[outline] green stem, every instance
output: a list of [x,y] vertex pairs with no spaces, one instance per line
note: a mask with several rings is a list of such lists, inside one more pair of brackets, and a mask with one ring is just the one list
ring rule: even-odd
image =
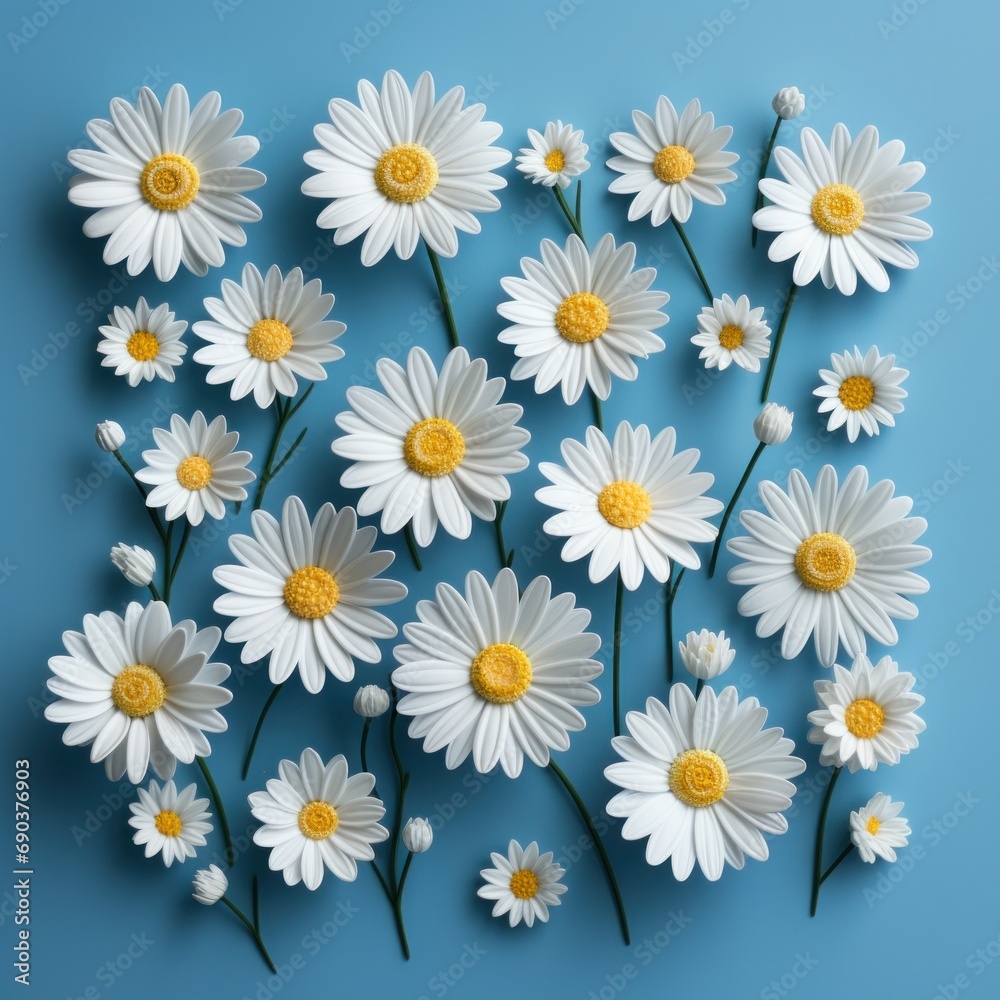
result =
[[819,881],[821,885],[832,873],[854,850],[854,844],[852,842],[848,844],[837,858],[824,873]]
[[582,227],[582,213],[581,209],[582,199],[582,180],[578,180],[576,188],[575,209],[574,213],[578,224]]
[[292,456],[306,435],[308,428],[303,428],[285,454],[269,475],[268,484],[275,479]]
[[792,306],[799,286],[793,280],[787,297],[773,343],[764,384],[761,395],[761,403],[766,402],[769,392],[779,352]]
[[274,686],[265,703],[259,715],[244,759],[242,771],[242,780],[246,780],[252,758],[261,730],[264,720],[279,692],[285,684],[281,683]]
[[613,639],[613,721],[615,736],[621,736],[620,689],[620,663],[621,653],[620,646],[624,597],[624,583],[620,567],[617,575],[615,613]]
[[[366,717],[364,721],[360,744],[360,758],[362,771],[370,773],[367,763],[367,743],[372,721],[371,717]],[[373,795],[375,791],[373,787]]]
[[163,542],[164,548],[163,581],[163,588],[162,590],[164,603],[170,604],[171,580],[170,571],[172,564],[172,541],[175,521],[169,521]]
[[666,626],[666,672],[668,685],[672,684],[674,679],[674,652],[673,629],[673,602],[685,571],[685,567],[681,567],[675,580],[672,575],[666,586],[666,606],[665,610]]
[[826,821],[832,797],[833,791],[842,768],[837,766],[833,771],[822,804],[819,819],[814,856],[813,877],[810,910],[810,915],[815,917],[822,878],[822,861]]
[[724,535],[729,521],[739,498],[749,479],[756,464],[766,447],[765,442],[759,442],[747,467],[727,507],[723,516],[712,553],[708,569],[708,579],[713,578]]
[[406,960],[410,960],[410,950],[406,933],[402,909],[402,899],[406,880],[413,857],[413,852],[408,852],[399,880],[398,886],[393,905],[395,920],[400,943]]
[[171,566],[165,589],[165,601],[169,603],[169,598],[180,563],[186,549],[192,528],[190,521],[185,518],[185,524],[182,532],[182,536]]
[[699,261],[687,236],[680,222],[672,215],[671,220],[689,256],[698,277],[710,303],[714,301],[714,297],[703,271]]
[[252,907],[253,925],[258,934],[260,931],[259,894],[258,876],[255,873],[252,877]]
[[403,534],[413,562],[417,571],[422,571],[422,564],[417,544],[414,536],[411,522],[408,521],[403,528]]
[[452,348],[460,347],[460,341],[447,287],[444,278],[437,254],[425,240],[425,246],[434,274],[442,307],[449,340]]
[[144,506],[160,538],[161,542],[166,543],[166,535],[159,517],[155,509],[146,505],[147,493],[143,485],[136,477],[134,472],[120,451],[116,449],[112,453],[122,467],[128,475],[143,499]]
[[513,562],[514,554],[514,549],[508,550],[505,544],[502,523],[508,505],[508,501],[501,501],[497,506],[496,516],[494,522],[499,557],[502,568],[509,568]]
[[[755,213],[764,206],[764,195],[760,190],[759,183],[765,177],[780,126],[782,122],[782,118],[778,116],[770,136],[760,168],[754,209]],[[757,228],[752,225],[752,248],[756,247],[758,232]]]
[[704,687],[705,683],[704,679],[698,677],[697,683],[695,689],[695,697],[697,698],[701,693]]
[[[556,184],[553,188],[556,198],[574,233],[586,244],[584,233],[578,217],[570,208],[561,189]],[[578,190],[578,202],[579,200],[579,188]]]
[[158,601],[162,600],[154,583],[151,581],[147,586],[152,596],[153,600]]
[[244,924],[254,939],[264,959],[272,973],[277,974],[277,970],[270,956],[259,932],[242,911],[225,896],[221,899],[230,909]]
[[225,847],[225,859],[228,865],[232,866],[235,861],[235,856],[227,816],[217,786],[205,760],[200,756],[196,756],[196,761],[204,777],[214,803]]
[[591,396],[594,422],[597,429],[603,431],[603,413],[601,400],[594,390],[591,389]]
[[298,446],[306,432],[304,428],[278,465],[274,467],[280,442],[288,423],[306,401],[316,385],[312,382],[294,406],[291,399],[276,395],[274,402],[276,421],[276,428],[260,476],[253,506],[254,511],[261,508],[267,487],[276,476]]
[[398,717],[395,696],[395,690],[393,688],[393,701],[389,723],[389,735],[390,747],[396,771],[398,787],[398,799],[390,846],[390,883],[397,892],[396,864],[405,798],[410,778],[409,774],[405,772],[398,749],[395,730]]

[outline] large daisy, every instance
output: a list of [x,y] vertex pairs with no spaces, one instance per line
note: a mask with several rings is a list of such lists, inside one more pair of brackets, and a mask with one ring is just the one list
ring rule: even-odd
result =
[[717,367],[721,372],[734,363],[745,370],[754,373],[760,371],[760,362],[771,354],[770,328],[763,319],[764,307],[750,308],[749,298],[743,294],[735,301],[725,293],[720,299],[714,299],[712,305],[703,308],[697,318],[698,332],[691,339],[691,343],[702,348],[698,358],[703,360],[707,369]]
[[819,374],[824,384],[814,390],[814,395],[821,397],[819,413],[830,413],[827,429],[832,431],[845,424],[849,442],[855,442],[863,429],[869,436],[879,435],[880,425],[894,426],[894,415],[904,411],[903,399],[909,394],[900,385],[910,375],[908,370],[895,367],[895,355],[881,356],[874,346],[863,357],[857,345],[852,351],[831,355],[831,369],[820,369]]
[[407,693],[398,703],[399,714],[413,717],[408,735],[423,740],[426,753],[447,747],[446,766],[454,770],[472,753],[476,770],[486,774],[499,762],[507,776],[519,776],[525,755],[541,767],[549,763],[550,749],[567,750],[570,732],[582,730],[586,722],[576,707],[597,704],[601,695],[590,682],[602,672],[602,664],[592,657],[600,645],[600,636],[584,631],[591,619],[588,610],[576,608],[573,594],[552,595],[548,577],[537,577],[519,594],[517,581],[511,569],[502,569],[491,585],[479,572],[471,571],[466,578],[464,595],[446,583],[437,586],[434,601],[420,601],[416,609],[420,621],[402,627],[408,642],[393,651],[400,664],[391,676],[395,687]]
[[564,125],[561,120],[547,123],[543,134],[534,129],[528,129],[527,135],[531,146],[520,149],[520,154],[516,158],[516,169],[524,174],[534,183],[549,187],[567,188],[573,179],[579,176],[589,168],[590,164],[586,157],[589,147],[583,140],[583,130],[574,130],[571,124]]
[[636,246],[629,242],[617,249],[612,234],[605,235],[591,254],[578,236],[571,233],[563,250],[546,238],[541,245],[541,262],[525,256],[520,263],[525,277],[504,277],[500,283],[512,300],[498,305],[499,314],[513,323],[499,334],[500,342],[513,345],[518,359],[510,374],[515,381],[535,377],[535,390],[542,394],[560,383],[566,404],[576,403],[587,384],[600,399],[607,399],[611,388],[611,374],[632,382],[639,372],[633,357],[645,358],[664,349],[663,339],[651,332],[667,323],[669,318],[658,310],[670,299],[667,293],[648,290],[657,273],[653,267],[634,270]]
[[560,881],[566,870],[553,861],[553,852],[540,854],[537,842],[533,841],[524,848],[515,840],[510,840],[506,855],[492,851],[491,857],[494,867],[481,870],[480,874],[485,883],[476,891],[479,897],[494,901],[492,915],[496,917],[507,915],[510,928],[522,923],[531,928],[536,920],[547,923],[550,908],[561,904],[560,895],[566,892],[567,886]]
[[908,244],[930,238],[932,230],[928,224],[911,216],[931,203],[928,195],[907,190],[924,176],[925,166],[921,161],[901,162],[906,149],[901,141],[893,140],[880,147],[877,128],[867,125],[853,142],[845,124],[836,124],[828,148],[812,128],[801,130],[802,158],[783,146],[774,149],[774,159],[786,180],[763,178],[759,183],[760,191],[774,203],[755,212],[752,223],[760,230],[780,233],[767,252],[772,261],[784,261],[796,255],[792,278],[798,286],[808,284],[819,274],[827,288],[837,287],[844,295],[854,294],[858,273],[874,290],[887,291],[890,282],[883,261],[908,270],[917,266],[918,258]]
[[145,845],[145,855],[148,859],[159,853],[165,866],[170,867],[175,860],[181,863],[196,856],[196,848],[207,845],[206,836],[213,828],[209,822],[208,799],[196,798],[197,788],[193,783],[178,793],[173,780],[168,780],[162,788],[153,780],[147,789],[137,788],[138,802],[128,805],[132,815],[127,822],[136,830],[132,841],[138,845]]
[[631,711],[625,716],[630,735],[615,737],[611,744],[624,760],[604,769],[608,780],[624,789],[609,800],[607,814],[627,818],[621,832],[626,841],[647,838],[646,861],[653,866],[670,859],[675,878],[685,880],[697,862],[708,880],[718,880],[726,863],[742,870],[746,856],[763,861],[770,855],[764,834],[782,834],[788,829],[783,812],[789,807],[796,788],[790,779],[805,771],[805,762],[791,755],[795,744],[783,737],[781,728],[762,729],[768,713],[753,696],[741,702],[736,687],[728,686],[718,696],[707,686],[696,699],[685,684],[672,685],[668,708],[654,698],[647,699],[646,712]]
[[474,234],[482,229],[475,213],[496,211],[501,204],[492,192],[506,186],[506,181],[493,171],[507,163],[512,156],[507,150],[491,145],[501,134],[502,126],[482,119],[486,109],[482,103],[463,108],[464,88],[454,87],[436,101],[433,77],[426,71],[419,77],[412,93],[399,73],[391,69],[384,77],[381,92],[366,79],[358,82],[359,107],[340,97],[330,101],[329,112],[333,124],[318,124],[313,133],[322,148],[305,153],[305,162],[319,172],[302,182],[303,193],[331,201],[316,219],[320,228],[335,229],[334,242],[342,245],[366,233],[361,253],[363,265],[373,265],[392,248],[402,260],[412,256],[419,238],[441,256],[455,256],[458,246],[457,230]]
[[175,315],[165,302],[151,310],[144,297],[140,297],[134,309],[117,305],[108,317],[109,324],[99,327],[103,338],[98,344],[97,351],[103,355],[102,366],[115,368],[115,375],[126,375],[130,386],[135,387],[141,381],[151,381],[157,377],[169,382],[175,381],[175,368],[181,364],[187,349],[181,338],[188,325],[186,321],[175,321]]
[[260,149],[255,136],[234,137],[243,120],[242,112],[233,108],[221,114],[221,95],[212,91],[191,110],[185,88],[177,83],[169,89],[163,108],[150,88],[142,87],[135,107],[120,97],[111,101],[111,121],[96,119],[89,121],[86,132],[100,150],[74,149],[68,155],[69,162],[82,172],[70,179],[69,196],[72,203],[97,210],[83,225],[86,236],[110,237],[104,249],[104,262],[112,266],[126,258],[128,274],[139,274],[152,261],[157,278],[166,281],[174,277],[180,264],[199,276],[224,263],[223,243],[241,247],[247,242],[241,223],[259,221],[261,210],[241,192],[259,188],[266,180],[260,171],[240,166]]
[[823,466],[812,489],[799,469],[790,470],[787,493],[770,480],[760,483],[759,494],[769,514],[750,510],[740,513],[741,524],[751,534],[728,541],[728,550],[745,560],[727,573],[731,583],[752,587],[739,601],[738,611],[745,616],[760,616],[755,630],[760,637],[768,637],[784,627],[780,651],[787,660],[798,655],[812,635],[821,665],[833,665],[840,644],[852,657],[865,652],[868,634],[884,645],[894,645],[899,639],[893,619],[911,619],[917,616],[917,607],[903,596],[926,593],[929,583],[912,570],[930,559],[930,549],[913,543],[927,528],[922,517],[906,517],[914,502],[908,497],[893,497],[894,483],[884,479],[868,489],[868,470],[857,465],[840,486],[833,466]]
[[877,856],[893,864],[896,860],[896,848],[907,846],[911,830],[906,819],[899,815],[905,804],[901,801],[895,801],[879,791],[862,809],[850,813],[851,839],[863,862],[874,863]]

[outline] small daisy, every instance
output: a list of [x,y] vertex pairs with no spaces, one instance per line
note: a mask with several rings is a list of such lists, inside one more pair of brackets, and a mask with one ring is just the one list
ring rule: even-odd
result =
[[315,382],[328,378],[322,364],[343,358],[344,350],[331,343],[347,329],[343,323],[325,319],[335,303],[333,294],[323,294],[319,278],[303,284],[303,271],[296,266],[284,278],[276,264],[269,269],[265,279],[253,264],[244,266],[241,285],[229,279],[222,280],[222,299],[206,298],[203,304],[214,320],[194,323],[193,332],[210,343],[193,354],[197,363],[212,366],[205,379],[210,384],[232,382],[231,399],[241,399],[252,391],[258,407],[270,406],[277,393],[293,398],[299,389],[296,376]]
[[100,326],[100,331],[104,337],[98,344],[97,351],[105,356],[101,363],[103,367],[115,367],[115,375],[126,375],[130,386],[135,387],[141,380],[150,381],[157,377],[169,382],[175,381],[174,368],[180,365],[188,347],[180,339],[187,327],[186,321],[176,321],[168,304],[164,303],[151,310],[144,297],[140,297],[134,309],[117,305],[108,317],[109,325]]
[[394,561],[393,551],[372,549],[378,534],[373,526],[358,528],[355,511],[348,506],[336,511],[330,502],[323,505],[311,523],[302,500],[293,495],[284,502],[280,523],[264,509],[251,513],[252,536],[237,534],[230,537],[230,548],[241,564],[216,567],[212,577],[229,591],[214,602],[215,612],[236,618],[226,629],[227,642],[244,643],[241,661],[248,664],[270,655],[269,674],[273,684],[283,684],[297,668],[307,692],[317,693],[323,688],[328,670],[338,680],[349,681],[354,677],[354,659],[378,664],[382,653],[374,640],[394,637],[398,631],[393,623],[373,608],[402,600],[408,592],[403,584],[377,576]]
[[739,601],[738,610],[744,616],[760,616],[755,632],[765,638],[784,628],[780,648],[784,659],[796,658],[812,635],[819,663],[829,668],[834,662],[840,645],[853,657],[865,652],[867,634],[883,645],[894,645],[899,638],[893,619],[915,619],[917,607],[903,596],[926,593],[929,583],[912,570],[930,559],[930,550],[914,543],[927,528],[922,517],[906,517],[914,503],[908,496],[893,497],[894,483],[884,479],[869,489],[868,470],[857,465],[840,486],[833,466],[822,467],[812,488],[800,470],[790,470],[787,492],[771,481],[762,481],[758,490],[768,514],[750,510],[740,513],[741,525],[751,534],[728,541],[728,551],[746,560],[728,571],[729,582],[752,587]]
[[201,411],[196,411],[189,424],[177,414],[171,415],[170,430],[155,427],[152,432],[158,448],[144,451],[142,456],[147,465],[136,473],[136,479],[154,487],[147,496],[147,506],[165,509],[164,516],[169,522],[185,515],[191,525],[198,526],[206,513],[220,521],[225,515],[225,502],[246,500],[248,492],[242,487],[257,477],[245,467],[252,458],[251,452],[234,450],[239,438],[238,432],[228,432],[225,418],[220,415],[208,425]]
[[482,898],[495,901],[492,912],[493,917],[508,915],[510,927],[514,927],[523,921],[526,926],[532,927],[535,921],[548,922],[550,908],[561,904],[560,895],[566,892],[567,886],[560,881],[566,870],[554,862],[552,851],[540,855],[537,842],[533,841],[524,848],[515,840],[510,840],[506,856],[492,851],[491,859],[495,867],[483,869],[480,873],[485,882],[476,893]]
[[562,442],[561,451],[566,467],[543,461],[538,470],[554,484],[537,490],[536,499],[562,511],[546,521],[542,530],[555,537],[568,536],[561,558],[569,563],[590,554],[589,577],[596,584],[619,568],[626,588],[634,591],[642,581],[645,568],[661,584],[671,579],[672,560],[689,569],[699,569],[701,560],[691,543],[713,541],[718,528],[704,520],[722,509],[721,502],[702,495],[714,482],[713,474],[692,471],[701,454],[696,448],[675,453],[676,433],[668,427],[651,440],[646,424],[633,429],[628,422],[620,423],[615,433],[613,445],[597,427],[588,427],[585,445],[569,438]]
[[561,189],[567,188],[574,179],[590,168],[590,164],[586,157],[589,147],[583,140],[583,130],[574,130],[571,124],[563,125],[560,119],[546,124],[544,135],[533,129],[529,129],[527,134],[531,146],[522,148],[516,158],[517,170],[523,173],[534,183],[549,187],[557,186]]
[[874,863],[877,856],[893,864],[896,860],[896,848],[907,846],[911,830],[906,819],[898,815],[906,804],[900,801],[893,802],[891,798],[880,791],[861,809],[850,813],[851,838],[862,860],[867,863]]
[[297,764],[287,759],[279,763],[279,778],[267,780],[266,789],[247,796],[253,816],[263,824],[252,837],[259,846],[270,848],[269,866],[272,871],[282,871],[285,882],[291,886],[302,882],[312,891],[322,884],[325,868],[344,881],[354,881],[357,876],[357,860],[371,861],[375,856],[371,844],[385,841],[390,833],[378,823],[385,813],[383,802],[369,794],[375,786],[375,776],[364,771],[349,777],[345,756],[338,755],[325,765],[316,750],[306,748]]
[[196,871],[193,881],[193,898],[200,903],[210,906],[222,900],[228,890],[229,885],[228,878],[219,866],[211,864],[208,869],[203,869]]
[[757,373],[760,369],[760,361],[770,355],[770,328],[763,319],[764,309],[760,307],[751,310],[748,296],[742,295],[735,301],[725,293],[721,299],[714,299],[712,305],[703,308],[697,319],[699,332],[691,338],[691,343],[702,348],[699,358],[704,360],[706,368],[727,369],[732,362],[747,371]]
[[529,459],[519,450],[529,442],[530,432],[516,425],[524,409],[517,403],[499,403],[506,383],[503,378],[488,379],[485,360],[471,360],[464,347],[450,350],[438,375],[427,353],[420,347],[410,350],[405,368],[385,357],[375,365],[385,395],[366,387],[350,387],[346,395],[352,410],[340,413],[335,421],[345,433],[332,442],[333,453],[355,462],[341,475],[341,486],[365,489],[356,507],[362,517],[382,511],[381,526],[385,533],[395,533],[411,522],[416,543],[426,547],[434,539],[439,524],[452,536],[465,540],[471,533],[473,516],[492,522],[496,515],[496,503],[510,498],[508,475],[525,469]]
[[498,334],[500,342],[514,345],[518,359],[511,374],[515,381],[535,377],[535,391],[542,394],[560,383],[565,403],[576,403],[587,384],[602,401],[610,394],[612,374],[631,382],[639,373],[633,357],[645,358],[664,349],[664,341],[651,331],[668,323],[668,317],[658,310],[670,299],[667,293],[648,290],[657,273],[653,267],[634,270],[636,246],[629,242],[617,249],[612,234],[605,235],[591,254],[578,236],[571,234],[563,250],[546,238],[541,245],[541,262],[525,256],[520,263],[525,277],[504,277],[500,283],[512,300],[500,304],[496,310],[513,324]]
[[729,669],[735,658],[736,653],[724,631],[717,634],[706,629],[699,632],[690,631],[686,636],[684,641],[678,643],[678,650],[685,667],[692,676],[704,681],[716,678]]
[[909,394],[900,386],[910,373],[907,369],[894,367],[895,355],[881,356],[874,346],[864,356],[856,345],[852,351],[831,355],[832,370],[820,369],[819,374],[824,383],[812,393],[822,398],[818,408],[820,413],[830,413],[827,429],[832,431],[845,424],[849,441],[855,443],[862,429],[870,436],[879,434],[879,425],[894,426],[894,415],[904,411],[902,400]]
[[896,139],[879,148],[879,136],[875,126],[866,126],[853,141],[845,125],[836,124],[828,148],[812,128],[803,128],[801,135],[803,158],[779,145],[773,156],[786,181],[766,177],[759,182],[760,191],[774,203],[758,210],[752,218],[756,229],[779,233],[767,252],[772,261],[783,261],[796,256],[792,279],[798,286],[809,284],[818,274],[827,288],[837,287],[846,296],[856,291],[858,273],[875,291],[887,291],[890,282],[883,261],[908,270],[917,266],[918,258],[908,244],[928,239],[933,233],[930,225],[911,216],[931,203],[928,195],[907,190],[922,178],[926,168],[921,161],[900,162],[905,152],[904,144]]
[[673,217],[679,223],[687,222],[691,214],[694,198],[712,205],[724,205],[726,198],[720,186],[737,179],[737,174],[728,168],[739,159],[738,154],[722,150],[734,131],[729,125],[714,129],[714,116],[710,113],[702,114],[700,103],[696,98],[688,104],[679,118],[668,97],[660,96],[653,118],[639,110],[633,111],[632,118],[636,133],[616,132],[610,136],[611,143],[622,155],[608,159],[608,167],[622,174],[610,184],[610,192],[636,195],[629,208],[628,219],[633,221],[651,214],[651,223],[657,227]]
[[74,204],[98,210],[84,223],[83,232],[90,237],[110,236],[103,252],[105,264],[114,265],[127,258],[128,274],[137,275],[152,261],[157,278],[166,282],[174,277],[180,264],[199,276],[224,263],[223,243],[243,247],[247,238],[240,224],[260,220],[260,208],[241,193],[261,187],[266,177],[258,171],[240,166],[260,149],[255,136],[234,137],[243,120],[242,112],[233,108],[221,114],[221,96],[211,91],[191,110],[186,89],[177,83],[169,89],[163,108],[150,88],[142,87],[135,107],[120,97],[111,101],[111,121],[96,119],[89,121],[86,132],[100,150],[72,149],[67,160],[82,172],[70,178],[69,199]]
[[159,853],[166,867],[170,867],[175,860],[181,863],[196,856],[195,848],[207,845],[206,836],[214,827],[209,822],[208,799],[196,799],[197,786],[192,783],[179,793],[172,780],[168,780],[161,789],[155,780],[151,782],[148,789],[137,788],[139,802],[129,804],[132,815],[128,822],[136,831],[132,841],[138,845],[144,845],[147,859]]
[[809,742],[821,745],[820,761],[822,765],[846,766],[852,774],[860,769],[875,770],[879,763],[892,766],[919,743],[917,737],[925,728],[925,722],[914,713],[924,702],[923,696],[911,690],[916,679],[912,673],[898,670],[898,665],[887,655],[874,666],[864,654],[856,658],[850,671],[838,664],[834,665],[835,680],[818,680],[814,682],[816,696],[821,708],[809,713],[808,720],[813,726],[808,735]]

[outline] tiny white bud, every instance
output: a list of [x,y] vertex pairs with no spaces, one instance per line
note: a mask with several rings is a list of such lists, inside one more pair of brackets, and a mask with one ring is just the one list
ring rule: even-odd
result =
[[801,115],[805,108],[805,96],[795,86],[781,88],[772,100],[772,107],[775,113],[783,120],[793,119]]
[[780,445],[787,441],[792,431],[793,420],[794,414],[785,407],[770,401],[764,407],[754,422],[754,432],[759,441],[768,446]]
[[380,716],[388,710],[390,703],[390,696],[386,690],[377,685],[365,685],[356,692],[354,700],[354,709],[357,714],[365,718],[372,718]]
[[684,642],[678,642],[679,653],[686,668],[695,677],[702,680],[709,680],[719,676],[729,668],[735,657],[735,651],[731,648],[729,640],[723,630],[717,634],[703,629],[698,633],[689,631]]
[[433,830],[428,819],[422,818],[409,818],[402,831],[403,844],[410,853],[417,854],[425,852],[431,847],[433,840]]
[[126,436],[124,429],[116,422],[112,420],[107,420],[97,424],[95,432],[95,438],[98,445],[104,452],[113,452],[120,449],[125,442]]
[[111,549],[110,556],[113,563],[131,584],[138,586],[148,586],[151,582],[156,570],[156,561],[151,552],[138,546],[130,546],[124,543],[120,543]]
[[204,905],[212,905],[222,899],[228,889],[229,883],[226,875],[217,865],[213,864],[208,868],[196,871],[193,882],[194,888],[193,898]]

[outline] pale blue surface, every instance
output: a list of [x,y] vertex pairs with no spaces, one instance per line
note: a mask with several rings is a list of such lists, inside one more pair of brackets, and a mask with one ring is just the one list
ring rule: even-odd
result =
[[[166,871],[131,845],[124,807],[77,847],[73,834],[114,790],[83,750],[60,745],[60,730],[39,717],[47,659],[85,614],[141,596],[112,571],[105,553],[119,539],[150,544],[149,524],[118,469],[69,514],[62,498],[102,460],[90,437],[96,420],[113,416],[128,427],[165,422],[168,410],[224,412],[258,453],[270,423],[248,400],[236,405],[188,359],[177,382],[133,389],[100,366],[94,347],[109,302],[166,299],[189,322],[203,317],[201,301],[248,261],[287,268],[312,259],[347,326],[346,353],[304,409],[311,427],[304,454],[271,489],[268,507],[297,490],[310,506],[353,503],[328,446],[347,385],[371,378],[375,358],[417,342],[441,359],[445,331],[416,313],[435,298],[425,258],[361,268],[358,243],[329,252],[330,236],[313,225],[320,203],[299,193],[312,131],[333,95],[353,98],[358,77],[432,69],[442,89],[459,82],[485,101],[511,149],[557,115],[585,129],[595,163],[584,183],[584,226],[635,240],[671,295],[667,350],[643,365],[637,383],[615,386],[605,417],[677,426],[681,447],[697,446],[718,480],[712,493],[726,501],[750,453],[759,379],[731,370],[692,401],[682,393],[702,372],[689,339],[702,296],[672,229],[625,222],[628,199],[608,195],[607,136],[666,92],[679,106],[695,95],[736,133],[731,147],[745,156],[761,146],[771,126],[770,95],[791,83],[813,96],[809,122],[825,134],[841,119],[855,132],[870,121],[926,160],[935,239],[920,246],[919,271],[893,274],[888,295],[862,290],[851,300],[812,286],[798,298],[772,396],[797,410],[794,438],[760,462],[762,477],[862,462],[918,500],[935,554],[919,619],[903,625],[894,656],[921,675],[928,729],[919,749],[896,768],[842,779],[831,813],[831,857],[843,841],[847,813],[878,789],[904,799],[914,834],[904,869],[849,860],[825,886],[817,919],[808,919],[808,884],[818,803],[817,752],[804,741],[816,661],[772,665],[725,578],[690,574],[677,601],[676,629],[725,626],[740,653],[729,677],[761,698],[810,764],[785,837],[773,841],[771,862],[680,885],[612,831],[607,840],[632,917],[633,947],[623,947],[602,873],[590,852],[568,869],[569,892],[547,926],[511,932],[475,894],[480,866],[512,836],[566,854],[582,832],[576,814],[551,776],[529,767],[516,785],[501,775],[482,785],[468,767],[452,773],[408,739],[402,747],[414,775],[409,807],[438,819],[434,850],[414,864],[406,901],[414,959],[401,961],[388,908],[368,870],[351,886],[329,878],[318,893],[286,888],[256,847],[234,869],[233,898],[248,906],[250,872],[262,873],[264,930],[277,962],[301,964],[280,997],[612,997],[692,997],[995,996],[1000,989],[995,731],[997,580],[995,558],[997,299],[995,43],[1000,17],[989,5],[846,0],[834,6],[735,0],[723,27],[720,0],[683,5],[526,0],[497,4],[392,0],[395,13],[363,50],[344,52],[384,0],[344,3],[183,0],[153,5],[14,0],[3,7],[4,178],[0,191],[6,356],[3,374],[7,451],[3,559],[5,721],[0,786],[10,791],[15,758],[32,760],[34,995],[45,998],[270,997],[266,971],[244,931],[226,911],[197,907],[188,894],[193,863]],[[160,96],[178,80],[196,97],[213,88],[246,113],[245,130],[262,136],[263,221],[248,228],[249,243],[203,280],[182,272],[167,289],[148,271],[120,290],[66,196],[65,150],[80,144],[87,119],[106,116],[109,99],[151,82]],[[261,673],[231,682],[230,732],[214,741],[213,763],[237,833],[251,824],[244,797],[305,744],[355,757],[360,724],[349,708],[354,687],[330,682],[321,697],[307,697],[296,680],[275,706],[246,784],[237,767],[269,683]],[[503,206],[444,268],[461,289],[454,306],[466,345],[505,374],[513,354],[497,342],[499,281],[547,235],[563,240],[566,227],[550,203],[536,220],[539,194],[508,166]],[[810,393],[830,352],[854,345],[906,352],[910,398],[896,428],[854,446],[824,433]],[[753,185],[744,175],[721,210],[697,205],[689,230],[715,288],[770,306],[786,287],[788,269],[748,250]],[[510,395],[526,405],[532,469],[516,477],[507,538],[530,547],[546,514],[532,494],[542,481],[535,463],[557,457],[560,438],[581,435],[590,414],[517,384]],[[627,604],[624,704],[664,695],[659,588],[649,579]],[[457,583],[469,568],[496,571],[491,527],[479,524],[469,545],[441,536],[416,575],[401,544],[397,572],[412,589],[397,622],[443,578]],[[610,697],[604,698],[564,761],[595,813],[609,797]],[[174,611],[213,624],[211,568],[229,555],[216,530],[203,528],[182,572]],[[563,566],[554,545],[531,564],[595,610],[595,628],[610,635],[614,585],[590,586],[582,565]],[[0,880],[3,996],[12,996],[10,883]],[[647,948],[677,911],[692,920],[659,955]],[[26,384],[18,372],[51,342],[66,344]],[[13,863],[9,804],[0,827],[1,868]],[[331,940],[321,928],[348,903],[359,910]],[[23,16],[44,26],[22,43]],[[384,669],[361,668],[362,679],[382,680]],[[225,530],[247,528],[247,511]]]

